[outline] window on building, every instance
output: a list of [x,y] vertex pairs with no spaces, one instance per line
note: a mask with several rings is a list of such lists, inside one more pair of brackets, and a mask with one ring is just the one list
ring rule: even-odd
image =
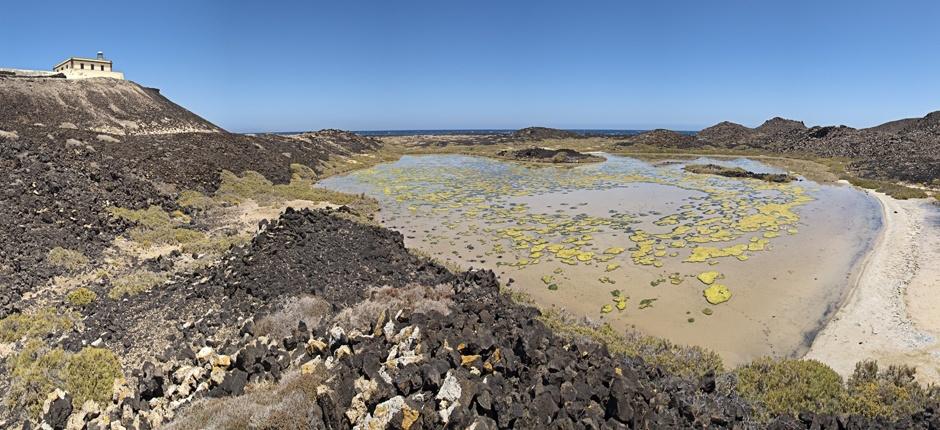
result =
[[81,63],[80,66],[81,69],[84,69],[84,63]]

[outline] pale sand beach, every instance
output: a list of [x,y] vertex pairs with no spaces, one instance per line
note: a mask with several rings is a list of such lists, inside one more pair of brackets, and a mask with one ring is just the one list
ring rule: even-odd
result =
[[858,276],[856,284],[832,319],[817,335],[805,358],[823,361],[846,378],[851,375],[858,360],[875,359],[882,365],[905,364],[917,367],[919,380],[923,382],[940,382],[940,309],[940,268],[936,264],[940,255],[940,227],[935,216],[940,210],[931,199],[898,200],[881,193],[871,192],[881,203],[884,213],[884,225]]

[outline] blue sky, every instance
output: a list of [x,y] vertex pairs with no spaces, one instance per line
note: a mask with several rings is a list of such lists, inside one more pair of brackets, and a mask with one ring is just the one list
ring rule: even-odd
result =
[[513,128],[541,125],[563,128],[652,128],[697,129],[726,119],[752,126],[777,115],[806,121],[807,125],[840,124],[862,127],[940,109],[940,2],[932,1],[605,1],[271,1],[154,1],[9,2],[0,13],[0,67],[48,68],[64,57],[104,51],[127,77],[143,85],[157,87],[171,99],[231,131],[302,130],[325,128],[367,129]]

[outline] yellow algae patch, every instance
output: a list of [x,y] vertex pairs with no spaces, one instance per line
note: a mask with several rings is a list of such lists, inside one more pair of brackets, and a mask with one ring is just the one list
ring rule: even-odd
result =
[[726,286],[719,284],[714,284],[702,291],[707,301],[711,304],[716,305],[728,301],[732,295],[730,291]]
[[578,261],[584,262],[589,261],[593,258],[594,254],[593,252],[580,252],[576,257]]
[[541,277],[541,279],[543,283],[547,285],[552,283],[554,280],[554,276],[550,275],[546,275]]
[[604,254],[613,255],[617,255],[625,251],[625,248],[619,247],[610,247],[612,248],[607,248],[604,252]]
[[769,240],[765,238],[755,238],[757,237],[751,239],[748,245],[748,251],[762,251],[766,249],[766,246],[769,242]]
[[716,258],[734,256],[741,256],[748,248],[748,244],[739,244],[724,248],[710,247],[698,247],[694,248],[692,254],[689,258],[684,261],[688,262],[704,262],[712,258]]
[[616,303],[615,305],[617,309],[622,311],[626,308],[627,300],[628,298],[624,296],[619,296],[613,299]]
[[607,264],[607,265],[605,269],[606,272],[610,272],[615,270],[621,266],[620,264],[616,263]]
[[613,306],[609,304],[604,304],[606,305],[603,305],[600,311],[602,313],[609,313],[613,311]]
[[702,282],[707,285],[712,285],[716,279],[723,277],[722,273],[715,271],[709,271],[701,273],[696,277]]

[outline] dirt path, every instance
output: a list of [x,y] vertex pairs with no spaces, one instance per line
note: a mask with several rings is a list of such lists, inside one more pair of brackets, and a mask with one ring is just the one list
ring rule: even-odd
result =
[[936,264],[940,259],[940,224],[936,219],[939,209],[927,200],[897,200],[881,193],[872,192],[880,200],[884,213],[884,226],[871,252],[867,257],[854,288],[834,317],[818,335],[805,357],[823,361],[845,377],[852,374],[856,362],[865,359],[874,359],[883,364],[905,364],[917,366],[919,379],[925,382],[940,382],[940,311],[940,268]]

